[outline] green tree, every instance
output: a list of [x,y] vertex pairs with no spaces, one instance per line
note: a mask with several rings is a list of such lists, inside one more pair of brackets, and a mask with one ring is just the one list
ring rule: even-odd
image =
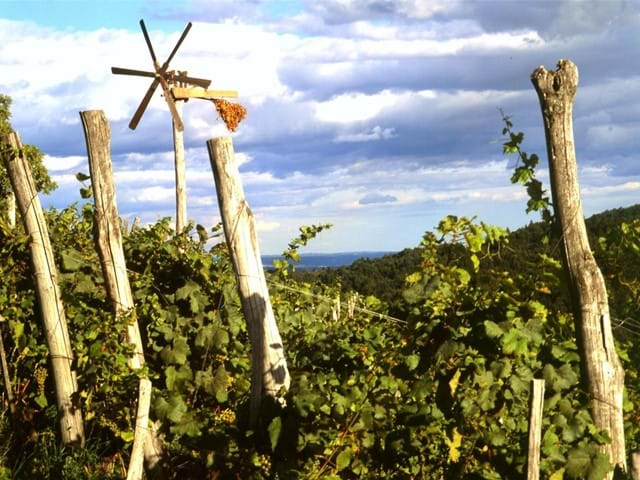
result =
[[[39,192],[48,193],[57,188],[57,184],[51,179],[43,163],[43,154],[35,145],[23,145],[23,151],[29,161],[36,186]],[[12,100],[10,96],[0,93],[0,138],[13,132],[14,131],[10,122]],[[0,202],[3,202],[5,197],[11,192],[11,188],[9,179],[3,166],[0,170]]]

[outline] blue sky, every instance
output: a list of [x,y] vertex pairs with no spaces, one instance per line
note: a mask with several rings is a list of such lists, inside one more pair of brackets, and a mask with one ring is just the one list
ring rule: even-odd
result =
[[[560,58],[572,59],[580,70],[580,84],[574,110],[574,125],[584,206],[586,214],[639,202],[640,187],[640,3],[632,0],[549,0],[527,1],[485,0],[260,0],[48,2],[0,0],[0,92],[14,97],[13,124],[25,142],[36,144],[47,154],[46,164],[61,187],[43,202],[60,208],[80,199],[74,173],[88,170],[79,110],[104,109],[112,127],[112,154],[121,215],[149,222],[174,213],[171,121],[166,104],[157,92],[135,132],[126,127],[149,83],[147,79],[111,75],[111,65],[149,70],[152,66],[138,23],[144,17],[160,61],[168,55],[188,20],[195,24],[170,66],[213,81],[211,88],[238,90],[249,115],[233,137],[248,200],[256,217],[263,253],[280,253],[302,224],[331,222],[335,227],[315,240],[309,251],[397,250],[418,244],[424,230],[431,229],[446,214],[476,216],[482,220],[514,229],[538,217],[525,215],[526,193],[508,182],[515,159],[502,156],[500,108],[513,117],[517,129],[525,131],[525,150],[546,156],[539,104],[529,76],[539,64],[553,69]],[[211,137],[228,135],[209,102],[191,100],[184,109],[189,217],[209,227],[220,218],[205,143]],[[543,160],[540,179],[549,179]]]

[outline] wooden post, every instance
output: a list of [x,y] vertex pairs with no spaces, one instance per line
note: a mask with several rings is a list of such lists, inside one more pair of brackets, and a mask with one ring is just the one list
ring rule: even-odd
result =
[[640,452],[634,452],[631,456],[631,466],[630,470],[631,474],[631,478],[634,480],[640,480]]
[[540,462],[541,435],[545,382],[543,379],[533,379],[531,385],[530,408],[529,424],[528,447],[527,474],[527,480],[538,480],[540,471],[539,460]]
[[[186,226],[187,221],[186,190],[186,174],[184,142],[184,133],[178,129],[175,121],[172,121],[173,128],[174,150],[175,168],[176,190],[176,227],[175,225],[176,234],[180,234]],[[177,113],[182,117],[183,101],[175,101]]]
[[84,444],[84,429],[80,407],[77,403],[78,392],[75,374],[72,370],[73,354],[70,342],[65,313],[57,283],[57,273],[47,227],[28,162],[21,151],[22,146],[16,132],[2,138],[2,150],[9,148],[9,153],[4,154],[3,158],[20,211],[25,230],[30,238],[30,247],[33,269],[46,340],[48,345],[55,386],[62,441],[65,445],[80,446]]
[[[532,73],[532,80],[540,100],[545,131],[554,209],[558,230],[561,235],[563,261],[571,290],[577,340],[581,361],[581,375],[585,389],[589,392],[591,412],[597,427],[608,432],[612,442],[603,446],[603,451],[609,455],[611,463],[626,470],[625,444],[623,422],[623,402],[624,372],[615,349],[610,319],[607,294],[604,281],[589,245],[579,191],[572,122],[572,107],[578,84],[578,69],[571,61],[561,60],[556,71],[550,71],[541,66]],[[607,478],[612,478],[612,471]]]
[[253,426],[257,423],[262,394],[277,398],[281,391],[289,388],[290,378],[285,358],[283,344],[275,320],[265,279],[253,216],[245,198],[238,168],[234,155],[232,140],[228,137],[208,140],[207,144],[214,177],[225,236],[231,255],[252,348],[252,382],[250,406],[250,418]]
[[[154,445],[150,435],[155,433],[155,431],[149,429],[149,414],[152,391],[152,382],[146,377],[141,377],[139,383],[139,389],[138,406],[135,425],[134,441],[127,476],[127,480],[142,480],[144,477],[144,467],[145,451],[148,450],[147,443],[152,449]],[[152,472],[154,467],[147,462],[148,467]],[[151,458],[158,460],[157,455]]]
[[[132,315],[126,331],[127,341],[134,345],[134,352],[128,359],[129,366],[134,370],[140,369],[145,362],[143,345],[137,320],[133,317],[134,307],[133,299],[127,273],[121,235],[120,218],[118,214],[110,153],[110,131],[107,119],[101,110],[80,112],[86,140],[91,181],[95,205],[94,224],[94,239],[100,259],[107,292],[112,304],[113,309],[117,316]],[[141,479],[142,475],[145,446],[149,444],[149,457],[156,462],[162,456],[153,450],[154,443],[148,435],[149,427],[149,413],[151,390],[151,383],[147,377],[140,377],[139,396],[133,448],[129,466],[128,480]],[[150,471],[159,467],[147,460],[147,467]]]
[[9,192],[6,197],[7,211],[7,221],[10,228],[15,228],[16,222],[16,200],[15,196],[13,192]]
[[[1,363],[4,384],[5,390],[9,404],[11,415],[15,414],[15,408],[12,384],[11,381],[11,377],[9,373],[8,364],[4,347],[3,337],[2,332],[2,328],[0,328],[0,365]],[[5,323],[4,317],[0,314],[0,327]]]

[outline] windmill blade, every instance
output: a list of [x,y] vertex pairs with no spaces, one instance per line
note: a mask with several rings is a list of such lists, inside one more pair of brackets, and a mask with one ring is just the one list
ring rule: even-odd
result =
[[138,108],[134,114],[129,124],[129,128],[133,130],[136,128],[154,93],[160,81],[157,77],[152,83],[146,93]]
[[164,96],[167,103],[173,119],[175,125],[178,131],[182,132],[184,130],[184,126],[174,101],[173,95],[167,82],[164,77],[160,76],[159,81],[161,85],[164,92]]
[[192,26],[192,22],[189,22],[186,26],[180,38],[176,44],[173,50],[162,67],[162,71],[166,70],[170,62],[176,53]]
[[118,67],[110,67],[113,74],[127,75],[147,77],[154,78],[156,77],[156,72],[152,72],[137,70]]
[[140,25],[148,48],[152,58],[155,68],[158,69],[157,65],[157,60],[145,25],[143,20],[141,18],[140,23]]

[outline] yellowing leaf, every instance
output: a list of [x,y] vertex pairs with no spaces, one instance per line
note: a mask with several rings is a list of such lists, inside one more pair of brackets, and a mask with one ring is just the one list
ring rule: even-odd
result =
[[549,480],[563,480],[564,476],[565,468],[561,468],[553,473],[549,478]]
[[453,397],[458,386],[460,377],[461,375],[461,371],[459,368],[448,383],[449,385],[452,397]]
[[449,458],[448,456],[449,461],[454,462],[454,463],[458,461],[460,457],[460,453],[459,448],[461,446],[462,436],[457,430],[457,428],[454,428],[453,432],[452,441],[447,438],[445,440],[449,448]]
[[406,277],[406,283],[410,285],[419,282],[422,278],[422,273],[420,272],[416,272]]

